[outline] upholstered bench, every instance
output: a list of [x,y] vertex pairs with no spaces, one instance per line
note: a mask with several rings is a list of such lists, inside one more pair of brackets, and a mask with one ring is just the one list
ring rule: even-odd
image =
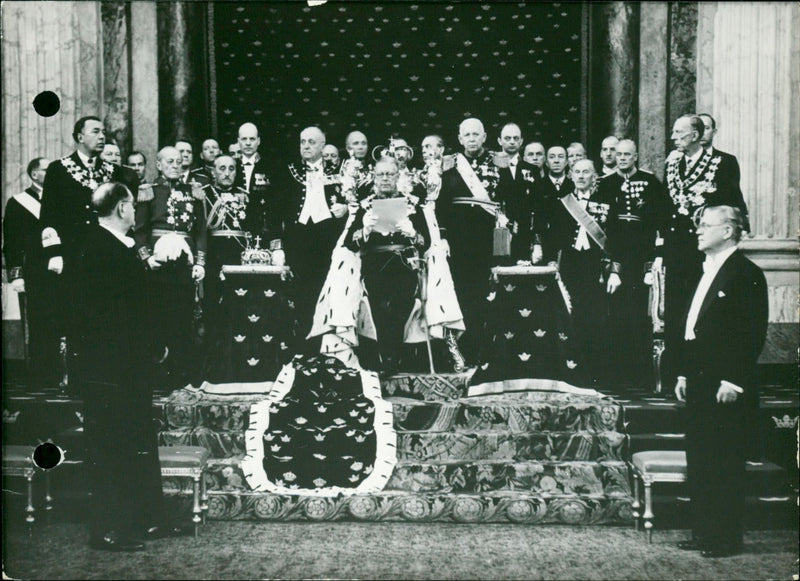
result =
[[[654,516],[652,509],[652,484],[658,482],[669,482],[678,483],[686,481],[687,472],[686,453],[682,451],[644,451],[633,454],[632,458],[634,494],[633,513],[636,528],[638,531],[640,518],[644,518],[644,527],[647,533],[648,542],[652,544],[652,520]],[[643,484],[644,492],[644,513],[641,514],[640,490],[639,481]]]
[[3,477],[12,476],[20,476],[27,479],[27,492],[26,521],[30,527],[35,520],[34,515],[35,510],[33,504],[33,480],[36,473],[42,470],[45,474],[45,510],[49,513],[52,509],[52,498],[50,494],[50,488],[49,471],[38,468],[33,459],[35,446],[8,445],[2,447],[2,469]]
[[209,452],[206,448],[195,446],[162,446],[158,448],[160,468],[162,477],[184,477],[193,479],[193,514],[194,532],[195,538],[198,534],[198,526],[200,522],[205,522],[205,514],[208,508],[206,486],[203,476],[206,469],[209,456]]

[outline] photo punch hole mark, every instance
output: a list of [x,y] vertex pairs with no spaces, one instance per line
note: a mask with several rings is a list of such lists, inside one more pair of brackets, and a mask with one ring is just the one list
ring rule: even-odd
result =
[[60,100],[56,93],[49,91],[42,91],[33,99],[33,106],[36,112],[41,116],[46,117],[50,117],[56,114],[60,109]]
[[64,459],[64,453],[60,447],[50,442],[40,443],[35,449],[33,456],[33,460],[37,467],[46,470],[52,469],[58,466]]

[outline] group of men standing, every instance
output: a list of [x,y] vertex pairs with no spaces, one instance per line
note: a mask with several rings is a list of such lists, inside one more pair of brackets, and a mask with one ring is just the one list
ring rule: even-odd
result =
[[[707,437],[709,417],[728,435],[753,403],[755,365],[766,325],[764,276],[736,251],[736,244],[748,226],[736,158],[712,148],[715,122],[709,115],[688,115],[677,119],[671,136],[677,151],[666,161],[666,184],[637,166],[637,147],[631,139],[603,139],[599,173],[580,143],[546,148],[537,142],[524,147],[520,126],[510,123],[501,128],[498,153],[486,148],[487,134],[480,119],[465,119],[458,128],[459,152],[447,156],[441,136],[428,135],[421,145],[426,168],[439,167],[441,184],[424,184],[449,250],[449,266],[467,331],[459,338],[446,336],[457,366],[478,364],[491,266],[519,263],[556,264],[571,301],[573,333],[587,385],[646,384],[651,380],[646,278],[653,264],[666,266],[665,377],[695,410],[690,437],[690,483],[697,483],[722,446],[722,440]],[[6,260],[12,285],[29,293],[32,348],[36,356],[52,353],[53,337],[66,333],[78,358],[75,381],[87,394],[104,392],[96,386],[121,385],[130,390],[132,407],[142,397],[135,384],[150,381],[142,373],[120,373],[138,365],[145,369],[160,363],[168,384],[177,387],[193,380],[192,323],[199,284],[204,281],[211,322],[220,296],[219,274],[223,264],[237,261],[249,233],[284,251],[295,277],[296,313],[304,337],[309,329],[334,247],[358,204],[358,193],[373,188],[366,136],[354,131],[347,138],[348,159],[341,161],[318,127],[307,127],[299,136],[299,159],[285,165],[273,164],[259,154],[260,136],[252,122],[239,127],[237,156],[223,155],[215,139],[203,142],[202,167],[192,168],[191,144],[183,139],[157,152],[155,181],[145,181],[146,158],[139,152],[130,153],[125,169],[111,150],[111,162],[101,157],[106,147],[103,123],[98,117],[83,117],[74,127],[75,153],[54,162],[36,158],[27,169],[34,185],[9,201],[4,226]],[[112,345],[119,334],[131,341],[139,331],[147,348],[115,351],[120,367],[102,361],[94,342],[101,326]],[[742,339],[739,372],[730,376],[716,354],[721,332],[727,329]],[[740,542],[704,525],[695,547],[714,552],[734,551]],[[390,149],[399,172],[413,181],[426,179],[408,169],[411,148],[398,137]],[[98,218],[122,245],[119,258],[99,251]],[[68,301],[59,309],[64,316],[49,318],[43,289],[55,289]],[[747,328],[724,322],[729,309],[751,307]],[[113,263],[126,264],[118,285],[96,277]],[[702,272],[704,254],[717,256],[724,250],[712,281]],[[97,425],[101,407],[88,405],[87,424],[100,431],[113,429]],[[723,470],[739,470],[741,455],[727,453]],[[128,302],[147,312],[140,320],[123,311]],[[318,343],[296,344],[296,351],[315,352]],[[95,544],[113,546],[98,528]],[[706,294],[716,289],[720,300],[713,308]],[[702,487],[694,495],[716,506]],[[86,318],[100,304],[111,311]],[[707,321],[712,314],[721,318],[718,325]],[[715,403],[728,405],[721,417]],[[698,278],[706,295],[698,299]],[[134,283],[140,273],[147,284]],[[721,227],[712,240],[708,231]]]

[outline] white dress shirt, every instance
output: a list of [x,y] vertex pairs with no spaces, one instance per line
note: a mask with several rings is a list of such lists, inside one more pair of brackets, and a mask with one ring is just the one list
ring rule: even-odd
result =
[[254,170],[254,166],[256,161],[256,156],[254,155],[248,158],[243,155],[241,159],[244,170],[244,184],[245,188],[249,193],[249,186],[252,174]]
[[567,176],[563,175],[559,178],[553,178],[552,176],[548,176],[551,181],[555,187],[557,191],[561,191],[560,190],[565,180],[566,177]]
[[736,251],[737,246],[733,246],[713,256],[708,256],[703,264],[704,271],[694,295],[692,301],[687,318],[685,329],[685,340],[690,341],[696,338],[694,330],[699,314],[700,309],[702,305],[710,287],[718,272],[727,259]]
[[85,167],[94,170],[94,165],[96,161],[96,157],[89,157],[79,150],[77,150],[78,155],[81,161]]
[[321,159],[316,162],[308,164],[305,181],[305,188],[306,192],[303,207],[297,221],[302,224],[307,224],[309,219],[316,224],[332,217],[328,204],[325,198],[325,179],[322,160]]
[[519,154],[515,154],[509,161],[509,168],[511,172],[513,178],[516,179],[516,172],[519,161]]

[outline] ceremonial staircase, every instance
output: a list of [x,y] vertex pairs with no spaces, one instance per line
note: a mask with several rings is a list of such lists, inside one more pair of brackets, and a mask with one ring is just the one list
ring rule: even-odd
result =
[[622,428],[624,421],[622,405],[609,398],[542,391],[467,398],[467,375],[455,375],[400,375],[382,382],[383,396],[391,402],[397,439],[397,464],[382,493],[328,498],[281,495],[250,491],[240,464],[246,450],[245,434],[251,404],[264,396],[217,396],[192,389],[173,392],[163,407],[162,445],[203,445],[212,452],[207,478],[210,517],[229,519],[332,520],[336,519],[476,522],[563,523],[620,523],[631,521],[631,494],[626,457],[629,442]]
[[[209,516],[213,519],[258,520],[335,520],[437,522],[488,522],[594,524],[631,524],[630,454],[645,449],[683,449],[680,404],[648,390],[630,391],[607,397],[552,391],[532,391],[469,397],[466,374],[398,375],[381,383],[382,396],[391,403],[397,439],[397,463],[382,492],[351,496],[320,497],[270,494],[251,490],[241,467],[251,406],[265,395],[217,395],[188,387],[159,397],[153,406],[162,445],[203,445],[212,453],[205,479],[209,490]],[[56,507],[73,504],[80,506],[86,486],[82,477],[80,432],[73,430],[79,423],[81,402],[57,393],[28,394],[6,386],[4,397],[4,444],[32,443],[50,438],[67,450],[67,462],[52,474]],[[749,472],[749,506],[756,504],[791,521],[797,515],[796,422],[798,404],[796,386],[770,386],[762,398],[761,413],[771,460],[779,465],[764,468],[754,465]],[[665,486],[654,495],[658,526],[681,512],[686,492],[681,486]],[[189,483],[166,479],[165,491],[185,509],[191,492]]]

